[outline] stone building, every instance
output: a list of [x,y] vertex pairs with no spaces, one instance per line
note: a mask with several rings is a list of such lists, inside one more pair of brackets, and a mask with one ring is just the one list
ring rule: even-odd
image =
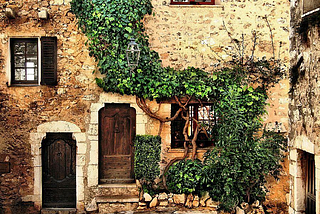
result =
[[[105,164],[100,152],[102,147],[101,138],[108,132],[102,124],[108,123],[104,118],[112,117],[109,112],[124,112],[122,118],[127,118],[131,132],[120,127],[112,127],[113,131],[129,138],[135,134],[158,134],[159,123],[146,115],[138,106],[134,97],[103,92],[95,83],[96,74],[91,73],[96,69],[94,59],[90,58],[85,43],[87,38],[79,31],[75,17],[70,11],[70,0],[46,0],[40,1],[0,0],[0,136],[0,162],[1,166],[0,213],[36,213],[44,207],[73,207],[82,212],[95,197],[101,210],[108,210],[111,202],[120,201],[119,197],[113,200],[107,196],[127,194],[128,198],[121,198],[121,202],[137,202],[137,189],[135,184],[125,185],[107,185],[99,172]],[[270,31],[265,16],[270,24],[276,51],[286,64],[289,60],[289,5],[288,1],[274,0],[257,1],[253,0],[222,0],[214,5],[189,5],[171,4],[169,0],[152,0],[155,16],[149,16],[144,19],[146,31],[150,37],[151,48],[159,52],[164,66],[171,66],[177,68],[185,68],[189,66],[201,67],[209,71],[213,68],[218,57],[227,57],[224,48],[232,49],[227,29],[233,38],[241,38],[242,34],[250,44],[253,30],[257,31],[259,36],[257,49],[260,56],[272,56],[272,48],[270,40]],[[267,125],[273,129],[277,123],[279,131],[284,132],[288,129],[287,104],[288,80],[283,80],[270,93],[270,101],[269,114],[265,117]],[[161,170],[173,158],[183,156],[183,150],[173,145],[170,123],[165,123],[162,134]],[[271,192],[268,197],[269,203],[277,209],[286,205],[286,196],[289,186],[285,170],[281,182],[270,181]],[[163,104],[158,112],[162,115],[171,115],[171,104]],[[305,110],[304,117],[299,116],[301,122],[313,112]],[[128,154],[123,154],[122,158],[131,160],[131,149]],[[316,121],[309,126],[309,120],[305,128],[316,127]],[[302,86],[300,90],[308,90],[313,85]],[[310,30],[309,36],[317,36],[316,32]],[[118,172],[107,168],[107,174]],[[131,164],[127,176],[132,177]],[[199,156],[208,149],[201,148]],[[66,190],[62,179],[70,189]],[[317,92],[307,91],[310,95]],[[157,109],[156,103],[150,103]],[[306,135],[298,139],[307,139]],[[281,41],[282,47],[278,48]],[[206,0],[210,3],[215,1]]]
[[319,49],[320,45],[319,40],[319,19],[320,1],[313,1],[291,0],[291,24],[290,43],[291,85],[290,96],[291,100],[289,105],[290,129],[289,133],[290,151],[290,204],[289,213],[320,213],[320,198],[318,186],[320,185],[319,120],[318,122],[319,112],[319,85],[318,81],[319,69]]

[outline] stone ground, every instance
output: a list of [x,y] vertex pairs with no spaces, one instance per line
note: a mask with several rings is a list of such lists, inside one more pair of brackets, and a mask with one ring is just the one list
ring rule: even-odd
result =
[[173,208],[167,208],[165,209],[156,210],[152,210],[128,211],[119,212],[111,213],[107,213],[110,214],[159,214],[157,213],[162,214],[218,214],[218,212],[217,211],[209,210],[180,210],[182,209],[177,210]]
[[156,213],[165,214],[216,214],[219,212],[215,211],[124,211],[126,212],[121,212],[111,213],[114,214],[158,214]]

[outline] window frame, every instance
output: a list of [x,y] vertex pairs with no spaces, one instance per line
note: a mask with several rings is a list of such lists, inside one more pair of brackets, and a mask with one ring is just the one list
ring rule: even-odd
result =
[[[40,67],[41,63],[40,54],[41,47],[40,46],[39,38],[32,37],[28,38],[24,37],[25,38],[19,38],[14,37],[10,38],[9,46],[10,50],[10,79],[10,85],[38,85],[40,84],[41,74]],[[15,80],[15,73],[16,75],[15,68],[16,68],[15,63],[14,57],[17,56],[14,52],[14,44],[18,42],[33,43],[37,43],[37,53],[31,55],[36,55],[37,59],[37,67],[36,65],[37,71],[37,76],[36,80]],[[27,55],[26,50],[24,54],[25,59],[26,59],[28,54]],[[25,69],[27,69],[26,64],[24,65]]]
[[[320,3],[318,2],[314,2],[313,1],[314,5],[311,4],[311,5],[304,3],[308,1],[304,0],[303,0],[302,5],[302,18],[304,18],[310,16],[314,14],[316,14],[320,13]],[[309,1],[308,4],[309,2],[310,3]]]
[[174,2],[174,0],[170,0],[170,5],[216,5],[216,0],[210,0],[210,2],[195,2],[195,0],[190,0],[187,2]]
[[[171,129],[170,133],[171,137],[171,147],[172,149],[176,149],[183,148],[184,138],[182,131],[181,126],[184,126],[185,120],[179,115],[175,120],[171,121]],[[206,138],[205,134],[200,132],[198,135],[197,142],[196,140],[197,144],[200,148],[208,148],[215,145],[214,144],[215,140],[214,139],[208,140],[210,139],[201,139],[201,136]],[[188,110],[190,119],[194,118],[199,121],[199,112],[201,105],[197,103],[198,104],[191,104],[187,105]],[[216,125],[217,125],[219,119],[216,112],[214,110],[214,104],[212,103],[203,103],[203,106],[211,106],[212,108],[209,113],[212,112],[214,113],[214,121],[209,119],[209,123],[213,121],[215,126]],[[190,140],[192,138],[195,130],[196,125],[196,121],[190,120],[190,126],[189,124],[190,134],[188,134]],[[171,104],[171,116],[173,116],[179,108],[178,104]],[[199,122],[204,121],[208,121],[204,119]],[[190,110],[192,111],[192,115],[190,114]],[[178,124],[181,123],[183,124]]]

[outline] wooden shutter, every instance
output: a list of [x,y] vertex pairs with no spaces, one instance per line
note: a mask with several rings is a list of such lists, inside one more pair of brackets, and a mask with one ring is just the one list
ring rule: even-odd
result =
[[57,38],[55,37],[42,37],[41,40],[41,85],[56,85],[57,83]]

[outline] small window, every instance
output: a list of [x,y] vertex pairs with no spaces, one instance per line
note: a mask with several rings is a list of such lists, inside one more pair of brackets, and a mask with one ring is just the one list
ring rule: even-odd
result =
[[56,37],[43,37],[40,39],[41,43],[41,52],[39,53],[39,38],[10,38],[11,64],[11,85],[35,85],[39,84],[40,77],[41,75],[41,85],[55,85],[57,81],[57,41]]
[[[189,139],[192,139],[197,125],[196,121],[193,120],[193,118],[205,127],[206,131],[200,130],[197,140],[197,145],[202,148],[212,146],[214,145],[214,139],[216,135],[216,126],[218,119],[216,113],[212,104],[206,104],[202,106],[198,105],[188,105],[189,117],[189,123],[187,129],[187,134]],[[184,144],[184,139],[183,130],[186,122],[180,115],[177,119],[171,122],[171,142],[172,140],[171,147],[174,148],[182,148]],[[172,104],[171,109],[171,116],[175,115],[179,108],[179,106],[175,104]]]
[[215,4],[215,0],[171,0],[170,4],[173,5],[213,5]]
[[318,12],[320,11],[320,1],[318,0],[304,0],[303,3],[303,16],[307,16],[313,13]]

